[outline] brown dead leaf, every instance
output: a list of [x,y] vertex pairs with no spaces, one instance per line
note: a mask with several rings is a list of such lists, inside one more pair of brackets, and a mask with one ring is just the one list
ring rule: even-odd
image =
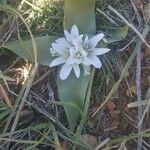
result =
[[142,50],[142,55],[145,59],[145,57],[150,57],[150,49],[146,47],[146,48]]
[[0,83],[0,91],[1,95],[5,101],[8,106],[8,107],[12,108],[12,106],[11,101],[10,101],[6,92],[2,85]]
[[109,111],[111,111],[116,108],[116,106],[114,102],[110,101],[107,103],[107,107]]
[[[95,148],[98,143],[97,138],[94,136],[87,134],[83,134],[85,135],[81,135],[81,139],[86,143],[92,147]],[[77,149],[80,150],[84,150],[81,148]]]
[[136,86],[135,85],[130,87],[129,87],[126,92],[126,95],[130,97],[131,96],[132,98],[135,94],[136,96]]

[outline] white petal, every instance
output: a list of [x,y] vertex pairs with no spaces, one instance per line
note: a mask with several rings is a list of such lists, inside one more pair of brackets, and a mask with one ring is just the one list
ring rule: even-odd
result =
[[101,68],[102,64],[98,57],[95,55],[89,55],[88,57],[91,61],[91,62],[94,66],[96,68]]
[[66,30],[64,30],[64,33],[66,38],[68,42],[72,43],[73,39],[74,39],[72,35]]
[[75,25],[73,25],[71,29],[71,33],[75,39],[76,38],[79,36],[79,31],[77,26]]
[[79,78],[80,74],[80,69],[78,64],[74,64],[73,67],[76,77]]
[[78,50],[78,51],[82,49],[83,49],[83,48],[80,42],[76,39],[75,40],[74,38],[73,43],[75,46],[76,50]]
[[82,44],[83,42],[83,34],[79,35],[76,39],[78,41],[78,43]]
[[71,72],[72,68],[72,65],[68,65],[64,64],[61,69],[60,72],[60,79],[64,80],[68,77]]
[[69,50],[71,56],[73,56],[77,53],[75,52],[78,52],[76,48],[74,47],[70,47]]
[[102,33],[100,34],[98,34],[96,35],[90,39],[89,40],[89,44],[90,48],[95,48],[98,43],[104,36],[104,34]]
[[64,38],[60,38],[55,41],[60,45],[65,48],[68,48],[72,45]]
[[90,59],[86,57],[82,60],[82,63],[86,65],[91,65],[92,64]]
[[71,65],[72,64],[77,63],[77,60],[73,58],[75,57],[69,57],[66,62],[67,65]]
[[55,59],[51,62],[50,67],[56,66],[66,62],[65,58],[63,57],[59,57]]
[[106,48],[96,48],[92,49],[93,51],[92,52],[94,53],[92,54],[98,55],[102,55],[110,51],[110,49]]
[[64,55],[64,51],[67,51],[65,50],[67,49],[62,46],[56,43],[52,43],[52,48],[58,53],[62,55],[63,53]]

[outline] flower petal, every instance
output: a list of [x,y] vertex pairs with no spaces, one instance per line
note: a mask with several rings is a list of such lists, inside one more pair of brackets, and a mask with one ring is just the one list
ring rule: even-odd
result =
[[72,69],[72,65],[68,65],[64,64],[61,69],[60,71],[60,75],[59,76],[61,80],[65,80],[69,75],[70,74]]
[[66,62],[65,58],[63,57],[59,57],[55,59],[50,63],[50,67],[56,66]]
[[76,51],[79,51],[83,49],[83,48],[80,42],[76,39],[75,40],[74,38],[73,43],[75,47]]
[[66,62],[67,65],[70,65],[76,63],[76,64],[80,63],[79,60],[73,57],[69,57]]
[[55,42],[59,44],[60,45],[65,48],[68,48],[72,45],[64,38],[60,38],[55,41]]
[[79,35],[76,39],[78,41],[78,43],[82,44],[83,42],[83,34]]
[[75,25],[73,25],[71,29],[71,33],[75,39],[76,38],[79,36],[79,31],[77,26]]
[[80,69],[78,64],[74,64],[73,67],[76,77],[79,78],[80,74]]
[[63,55],[66,50],[67,49],[62,46],[56,43],[52,43],[52,48],[58,53],[62,55]]
[[64,30],[64,33],[66,38],[68,42],[72,43],[73,39],[74,39],[72,35],[66,30]]
[[94,48],[93,50],[92,48],[92,53],[96,55],[102,55],[110,51],[110,49],[106,48]]
[[88,57],[91,61],[91,64],[93,64],[95,68],[101,68],[102,64],[98,57],[95,55],[91,55],[93,54],[89,55]]
[[102,33],[100,34],[98,34],[94,36],[90,39],[89,40],[89,44],[90,48],[95,48],[98,43],[104,36],[104,34]]

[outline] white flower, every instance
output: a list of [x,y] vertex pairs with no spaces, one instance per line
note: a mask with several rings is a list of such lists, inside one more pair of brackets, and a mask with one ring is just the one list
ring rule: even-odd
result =
[[79,34],[79,31],[76,25],[73,25],[71,29],[71,33],[70,33],[66,30],[64,31],[65,37],[66,38],[60,38],[55,41],[56,42],[52,44],[52,48],[50,48],[51,53],[52,55],[58,57],[52,61],[50,65],[50,67],[56,66],[62,64],[64,64],[63,65],[60,71],[60,79],[64,80],[68,77],[72,70],[73,69],[75,74],[78,79],[80,75],[80,66],[78,65],[82,64],[83,66],[87,65],[86,66],[92,65],[96,68],[101,68],[102,64],[100,60],[97,56],[100,55],[102,55],[110,51],[110,49],[106,48],[98,48],[96,47],[99,41],[101,41],[104,37],[104,33],[98,34],[90,38],[87,35]]

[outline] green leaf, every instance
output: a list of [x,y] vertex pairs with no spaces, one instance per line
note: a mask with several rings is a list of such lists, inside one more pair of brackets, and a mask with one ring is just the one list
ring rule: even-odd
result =
[[107,39],[108,43],[111,43],[123,40],[127,35],[128,31],[128,26],[126,25],[124,26],[119,28],[113,29],[108,30],[109,39],[108,37]]
[[[37,53],[38,64],[49,66],[49,64],[52,59],[52,57],[49,50],[52,43],[57,38],[54,36],[49,36],[48,35],[44,36],[35,38],[37,46]],[[26,40],[22,41],[16,40],[18,41],[8,42],[2,45],[2,47],[6,48],[17,54],[19,56],[25,59],[27,59],[32,62],[34,62],[34,59],[32,47],[32,41],[30,40]]]
[[[80,78],[76,78],[74,74],[72,73],[66,80],[62,80],[58,78],[57,81],[58,90],[60,101],[61,99],[62,103],[64,102],[69,102],[75,104],[73,105],[77,105],[82,111],[84,108],[85,98],[87,90],[88,85],[90,80],[90,75],[88,76],[84,76],[82,71]],[[74,107],[75,108],[65,105],[67,106],[64,106],[70,127],[71,130],[74,130],[75,126],[76,126],[80,115],[80,112]]]
[[79,28],[79,31],[86,34],[95,34],[96,30],[95,13],[95,0],[65,0],[64,18],[64,26],[66,29],[70,29],[75,23]]

